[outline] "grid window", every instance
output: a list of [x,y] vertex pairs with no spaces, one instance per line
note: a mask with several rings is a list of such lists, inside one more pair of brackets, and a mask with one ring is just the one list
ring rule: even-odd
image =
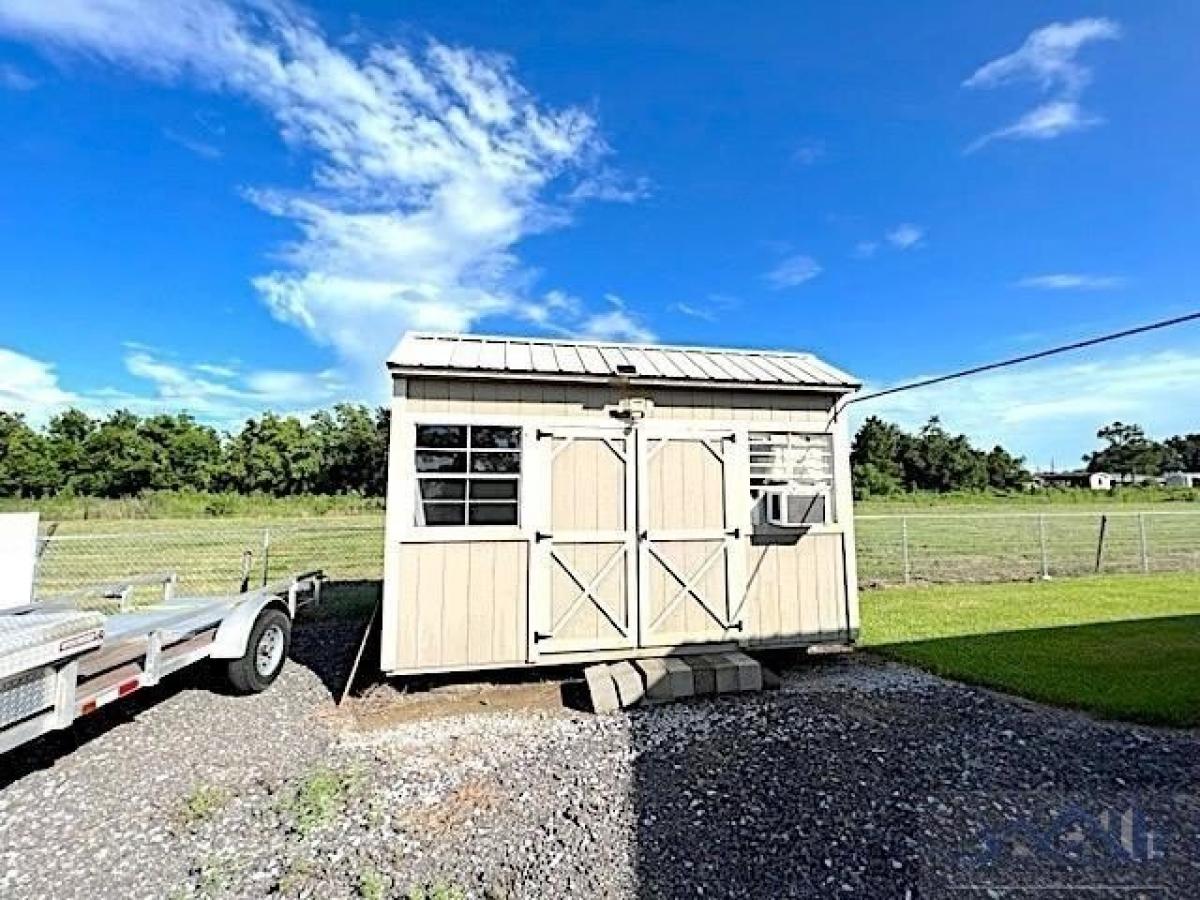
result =
[[415,466],[417,481],[416,525],[421,526],[497,525],[514,526],[519,523],[519,506],[521,455],[521,428],[508,426],[420,425],[416,427]]

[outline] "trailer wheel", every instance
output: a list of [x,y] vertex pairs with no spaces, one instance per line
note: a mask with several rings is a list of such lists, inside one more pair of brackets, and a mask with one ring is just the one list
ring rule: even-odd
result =
[[250,633],[245,654],[241,657],[230,661],[227,668],[227,677],[234,689],[240,693],[258,693],[266,689],[277,677],[287,657],[290,644],[291,621],[287,614],[278,608],[268,607],[260,613]]

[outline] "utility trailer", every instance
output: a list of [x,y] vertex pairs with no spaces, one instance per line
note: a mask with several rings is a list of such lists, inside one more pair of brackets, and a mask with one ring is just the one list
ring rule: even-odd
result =
[[[292,621],[299,607],[319,601],[323,573],[315,570],[226,596],[179,597],[175,573],[138,576],[116,583],[0,610],[0,753],[7,752],[45,733],[70,726],[74,720],[192,664],[208,659],[227,661],[226,674],[234,689],[245,694],[265,690],[279,674],[288,653]],[[117,611],[108,614],[82,608],[98,599]],[[145,603],[140,595],[149,589],[157,592],[155,602]]]

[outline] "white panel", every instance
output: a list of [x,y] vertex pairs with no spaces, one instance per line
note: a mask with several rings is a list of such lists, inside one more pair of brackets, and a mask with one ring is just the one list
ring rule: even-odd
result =
[[688,353],[688,358],[710,378],[714,380],[728,380],[728,375],[712,361],[716,355],[698,352]]
[[614,370],[606,361],[604,357],[597,348],[588,346],[580,346],[578,349],[581,360],[587,372],[594,374],[613,374]]
[[569,345],[553,345],[552,349],[559,371],[573,373],[584,373],[585,369],[576,347]]
[[530,346],[529,342],[517,341],[508,343],[505,364],[506,369],[512,371],[529,371],[534,368]]
[[531,343],[530,347],[534,370],[539,372],[554,373],[560,370],[552,347],[543,343]]
[[476,364],[480,369],[495,370],[502,370],[506,368],[505,344],[501,342],[493,342],[489,341],[480,343],[480,352]]
[[451,360],[451,364],[454,368],[469,369],[479,369],[479,359],[482,345],[480,341],[464,337],[455,348]]
[[37,512],[0,514],[0,572],[3,576],[0,580],[0,609],[28,604],[32,600],[36,555],[36,546],[39,516]]

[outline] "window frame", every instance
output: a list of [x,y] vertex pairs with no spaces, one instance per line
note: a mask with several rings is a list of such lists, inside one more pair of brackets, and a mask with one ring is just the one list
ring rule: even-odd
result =
[[[526,518],[526,470],[528,451],[528,424],[514,419],[481,420],[476,417],[450,414],[429,414],[411,419],[407,466],[413,482],[412,516],[407,528],[422,534],[456,536],[478,532],[509,534],[521,532]],[[431,452],[463,453],[466,457],[463,471],[455,472],[420,471],[417,466],[418,453]],[[459,447],[436,447],[420,443],[418,436],[422,428],[439,427],[461,427],[465,432],[464,446]],[[513,447],[473,447],[473,431],[478,428],[503,428],[517,431],[517,440]],[[470,500],[471,484],[488,481],[515,482],[516,496],[512,499]],[[473,456],[478,455],[512,454],[517,458],[517,472],[471,472]],[[516,512],[516,521],[511,523],[471,523],[471,506],[512,506]],[[424,499],[421,486],[423,481],[455,481],[463,484],[463,499]],[[462,522],[430,524],[424,521],[425,504],[461,507],[463,514]]]
[[[747,454],[746,458],[749,492],[752,499],[752,524],[755,529],[770,527],[766,521],[764,493],[774,487],[793,489],[799,487],[813,487],[812,493],[824,495],[824,521],[811,523],[803,527],[810,529],[825,529],[836,525],[841,521],[838,499],[839,480],[837,463],[838,439],[834,432],[799,428],[779,428],[764,422],[761,427],[747,429]],[[755,467],[763,465],[754,461],[756,443],[761,446],[762,441],[755,438],[762,435],[820,439],[824,443],[828,462],[826,479],[806,481],[792,476],[778,484],[765,484],[763,476],[755,474]]]

